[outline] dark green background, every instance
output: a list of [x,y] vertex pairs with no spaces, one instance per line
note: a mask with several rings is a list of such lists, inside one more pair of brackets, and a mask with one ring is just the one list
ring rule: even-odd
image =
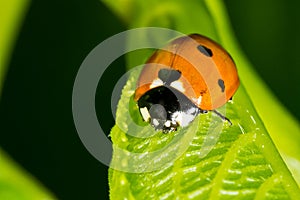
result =
[[[126,29],[124,24],[108,9],[98,0],[33,0],[18,38],[12,57],[0,102],[0,119],[1,123],[0,146],[25,168],[36,177],[60,199],[103,199],[108,198],[107,168],[92,157],[83,146],[76,132],[73,122],[71,108],[71,102],[73,82],[78,69],[85,56],[98,44],[106,38]],[[262,1],[258,0],[247,1],[233,0],[225,0],[226,4],[237,38],[251,62],[262,77],[284,105],[300,120],[299,74],[300,60],[299,52],[300,40],[299,12],[300,2],[295,0],[291,1],[271,0]],[[110,93],[115,83],[125,70],[124,58],[119,58],[109,69],[99,84],[98,93],[96,98],[99,121],[107,134],[114,123],[110,109]]]

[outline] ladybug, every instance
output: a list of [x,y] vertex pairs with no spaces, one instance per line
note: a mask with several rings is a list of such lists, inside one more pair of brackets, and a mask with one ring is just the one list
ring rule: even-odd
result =
[[240,83],[235,63],[229,53],[221,46],[212,40],[204,36],[197,34],[191,34],[191,35],[180,37],[172,41],[161,49],[156,50],[143,67],[137,82],[134,98],[138,105],[143,120],[149,122],[157,130],[161,130],[164,132],[176,131],[178,126],[184,127],[189,125],[199,113],[204,113],[212,111],[231,124],[230,120],[215,110],[223,105],[232,98]]

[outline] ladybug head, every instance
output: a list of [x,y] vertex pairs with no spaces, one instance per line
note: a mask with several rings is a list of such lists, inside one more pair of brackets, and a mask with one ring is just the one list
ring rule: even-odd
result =
[[144,120],[150,122],[153,127],[157,130],[161,130],[164,132],[168,132],[176,130],[178,126],[185,127],[199,114],[201,110],[194,104],[184,95],[180,92],[173,88],[166,85],[164,85],[152,89],[146,92],[138,101],[138,105],[140,109],[140,112]]

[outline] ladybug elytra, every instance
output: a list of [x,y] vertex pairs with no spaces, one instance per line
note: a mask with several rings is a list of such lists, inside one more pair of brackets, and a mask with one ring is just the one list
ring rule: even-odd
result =
[[134,95],[134,100],[137,101],[143,120],[150,122],[155,129],[167,132],[176,130],[178,126],[186,127],[199,113],[204,113],[208,111],[213,111],[223,118],[227,119],[215,110],[225,104],[233,95],[236,91],[239,85],[239,80],[235,63],[227,51],[218,44],[207,37],[197,34],[190,35],[177,38],[161,49],[156,50],[153,55],[149,58],[142,70],[137,83],[137,88]]

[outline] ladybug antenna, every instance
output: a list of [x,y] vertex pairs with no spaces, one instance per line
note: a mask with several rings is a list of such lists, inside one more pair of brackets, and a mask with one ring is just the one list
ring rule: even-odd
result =
[[213,110],[213,112],[219,116],[222,120],[227,121],[231,126],[232,124],[232,122],[226,117],[220,113],[216,110]]

